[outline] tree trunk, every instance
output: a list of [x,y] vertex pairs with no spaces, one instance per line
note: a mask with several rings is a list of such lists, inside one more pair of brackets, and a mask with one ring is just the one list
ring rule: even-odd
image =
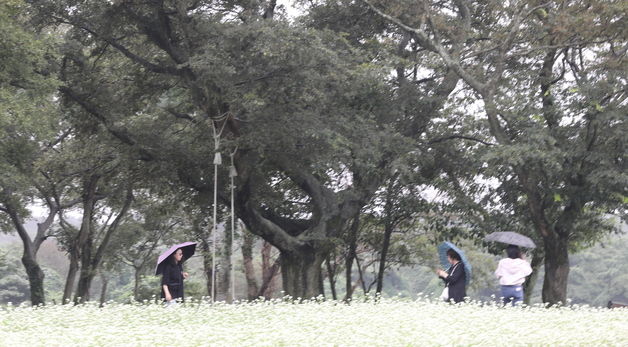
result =
[[225,302],[232,303],[231,278],[231,269],[232,265],[231,260],[232,245],[233,241],[231,235],[231,229],[226,227],[224,229],[224,245],[222,259],[222,264],[225,264],[220,268],[223,269],[220,284],[220,288],[221,296],[224,295]]
[[291,296],[295,299],[309,299],[317,297],[321,294],[319,284],[320,268],[327,254],[323,254],[316,252],[312,247],[304,247],[297,252],[280,251],[282,277],[284,290],[286,294]]
[[350,300],[352,296],[353,292],[352,279],[352,269],[354,254],[351,250],[353,247],[352,243],[348,246],[349,250],[345,260],[345,283],[346,291],[344,301]]
[[538,277],[540,268],[543,263],[544,259],[542,251],[534,251],[533,256],[531,262],[531,266],[533,271],[524,284],[524,303],[528,305],[530,304],[530,300],[536,284]]
[[258,297],[262,296],[267,299],[271,298],[276,289],[276,279],[280,269],[281,261],[279,257],[268,269],[264,269],[263,274],[264,272],[263,278],[262,285],[259,290]]
[[[74,290],[76,275],[79,269],[80,256],[79,251],[78,241],[80,230],[77,234],[72,236],[67,247],[68,256],[70,261],[67,274],[61,303],[64,305],[69,303]],[[62,214],[60,212],[60,226],[64,229],[66,233],[72,233],[75,229],[66,222]]]
[[323,271],[322,267],[319,266],[319,291],[323,297],[325,297],[324,280]]
[[346,264],[345,273],[346,271],[346,294],[344,300],[346,301],[351,299],[353,293],[352,278],[352,270],[353,262],[356,256],[358,231],[359,229],[359,214],[354,217],[351,225],[348,238],[349,238],[348,249],[345,262]]
[[[108,283],[109,280],[108,279],[104,274],[101,274],[102,285],[101,289],[100,298],[100,307],[103,307],[106,300],[106,295]],[[137,299],[137,296],[134,297]],[[135,295],[137,295],[136,292]]]
[[23,244],[23,250],[22,263],[28,276],[29,281],[31,304],[34,306],[45,304],[45,297],[43,280],[45,276],[37,261],[36,256],[39,247],[45,238],[41,225],[38,226],[38,233],[34,243],[30,238],[15,207],[8,203],[5,203],[5,209],[14,225]]
[[200,243],[201,252],[203,260],[203,270],[206,278],[206,282],[207,294],[213,299],[215,299],[212,286],[212,278],[213,274],[211,254],[209,244],[203,239]]
[[92,264],[92,255],[93,239],[92,230],[93,228],[91,218],[93,212],[93,208],[92,206],[88,212],[84,210],[84,215],[89,216],[86,220],[82,221],[88,225],[81,227],[81,231],[86,233],[84,237],[79,237],[83,239],[83,242],[80,242],[81,246],[80,251],[80,260],[81,264],[77,289],[74,298],[74,303],[76,304],[85,302],[89,300],[89,291],[92,279],[94,278],[96,274]]
[[25,251],[22,258],[22,262],[28,275],[30,290],[31,304],[34,306],[41,305],[45,304],[44,283],[44,274],[35,258],[29,254]]
[[388,252],[390,245],[391,236],[393,231],[393,227],[387,223],[384,233],[384,237],[381,252],[377,277],[377,284],[376,293],[381,293],[383,289],[383,281],[386,265],[386,260]]
[[247,296],[248,300],[255,300],[258,295],[258,286],[255,277],[255,271],[253,263],[253,258],[252,253],[254,241],[254,235],[247,231],[243,231],[243,237],[242,252],[243,258],[243,262],[245,275],[247,286]]
[[80,272],[79,280],[76,294],[74,298],[75,304],[84,303],[90,300],[90,292],[89,292],[92,280],[95,276],[91,270],[87,270],[83,267]]
[[552,305],[560,303],[566,304],[567,294],[567,284],[569,272],[568,240],[556,235],[550,235],[550,237],[544,238],[545,254],[545,273],[542,292],[542,299],[544,303],[548,303]]
[[359,278],[359,282],[361,283],[364,295],[365,293],[366,295],[369,291],[371,287],[370,285],[367,289],[367,287],[364,278],[364,276],[361,265],[360,266],[359,258],[356,253],[355,259],[356,265],[358,272]]
[[264,241],[261,252],[262,256],[262,284],[258,292],[258,297],[261,296],[265,297],[267,299],[271,298],[276,288],[276,276],[279,272],[281,263],[280,258],[278,258],[271,264],[271,253],[273,246],[266,241]]
[[269,242],[265,241],[264,241],[262,245],[261,253],[262,259],[262,278],[265,279],[269,279],[272,275],[270,274],[271,270],[271,256],[272,246]]
[[362,284],[362,280],[363,279],[359,278],[351,285],[351,291],[354,292],[357,287],[361,285],[364,285]]
[[571,204],[564,208],[558,222],[554,224],[550,223],[545,215],[543,200],[534,180],[530,179],[530,175],[522,170],[518,175],[524,191],[528,196],[527,202],[529,211],[538,234],[543,238],[545,263],[544,267],[545,271],[542,292],[542,301],[551,305],[561,303],[566,305],[567,291],[567,283],[569,271],[568,238],[569,232],[581,208],[580,204]]
[[74,303],[84,303],[90,299],[90,295],[89,291],[92,281],[96,274],[95,269],[89,260],[91,256],[90,251],[86,248],[91,248],[91,241],[90,244],[86,246],[82,253],[83,254],[81,262],[82,264],[79,274],[79,279],[76,292],[74,298]]
[[310,219],[298,219],[287,218],[264,206],[256,206],[257,201],[253,197],[257,191],[258,184],[267,178],[255,174],[252,166],[247,165],[259,156],[254,152],[244,153],[251,156],[237,158],[238,172],[243,174],[238,176],[239,186],[236,202],[239,217],[251,232],[267,241],[280,251],[282,282],[284,293],[294,298],[309,299],[322,294],[320,289],[321,265],[327,255],[335,247],[333,239],[342,237],[341,233],[352,219],[359,214],[360,209],[379,186],[379,181],[370,176],[366,181],[359,175],[354,175],[354,183],[361,188],[346,190],[352,192],[345,194],[337,194],[306,169],[279,154],[272,162],[277,166],[312,199],[313,212]]
[[74,244],[74,252],[77,252],[76,257],[80,259],[80,265],[79,281],[76,293],[74,299],[74,304],[85,302],[88,298],[88,278],[95,276],[89,274],[90,270],[90,265],[92,246],[92,218],[94,211],[94,207],[96,200],[95,194],[100,176],[94,174],[85,179],[82,186],[83,192],[82,201],[83,199],[83,214],[80,228]]
[[335,284],[335,272],[330,262],[330,257],[328,256],[326,260],[327,271],[330,285],[330,288],[332,295],[333,300],[337,300],[337,294]]
[[139,288],[141,280],[141,268],[137,267],[139,268],[134,268],[134,285],[133,296],[136,301],[140,301],[139,296]]
[[88,205],[89,211],[84,210],[84,214],[89,218],[84,218],[83,222],[88,224],[85,228],[87,235],[81,249],[81,268],[77,290],[74,301],[82,303],[90,299],[90,291],[91,284],[101,265],[107,248],[112,236],[116,231],[122,220],[126,215],[133,201],[132,187],[130,184],[127,189],[125,201],[120,211],[112,223],[108,226],[104,227],[104,235],[98,246],[94,249],[94,229],[92,224],[93,208],[94,204]]
[[78,253],[71,251],[70,254],[70,263],[66,280],[64,290],[62,301],[62,304],[66,304],[69,303],[73,292],[76,275],[79,269],[79,264]]

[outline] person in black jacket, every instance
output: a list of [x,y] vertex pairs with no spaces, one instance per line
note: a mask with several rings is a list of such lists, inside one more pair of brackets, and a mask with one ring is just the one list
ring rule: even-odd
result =
[[184,272],[183,271],[181,262],[183,255],[182,249],[177,249],[166,261],[163,271],[162,281],[161,282],[162,286],[161,297],[169,304],[176,303],[177,299],[184,300],[184,289],[183,280],[188,277],[188,273]]
[[448,288],[448,301],[456,303],[463,301],[466,295],[466,275],[463,263],[462,265],[460,254],[451,249],[447,249],[447,257],[448,261],[451,265],[447,271],[440,269],[436,271],[438,275],[445,283]]

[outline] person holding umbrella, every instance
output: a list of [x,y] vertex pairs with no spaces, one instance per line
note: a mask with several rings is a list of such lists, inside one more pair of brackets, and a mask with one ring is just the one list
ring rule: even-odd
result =
[[183,281],[189,277],[188,273],[183,271],[182,263],[194,254],[196,243],[189,242],[173,246],[159,257],[156,272],[157,275],[162,274],[161,289],[161,296],[169,306],[176,303],[178,299],[184,301],[184,286]]
[[499,283],[501,287],[501,294],[505,305],[511,302],[513,306],[518,302],[522,301],[524,296],[523,285],[525,278],[531,274],[532,270],[530,265],[524,258],[523,254],[518,247],[537,248],[533,240],[526,236],[512,231],[506,231],[504,232],[494,232],[483,238],[488,241],[503,243],[508,245],[506,250],[507,258],[500,260],[495,274],[499,279]]
[[523,254],[518,246],[514,245],[509,245],[506,249],[507,257],[499,261],[495,274],[499,281],[501,289],[501,295],[503,299],[504,305],[506,305],[511,302],[513,306],[522,301],[524,296],[523,285],[525,278],[532,273],[532,269],[529,263],[524,258]]
[[450,265],[447,271],[440,269],[436,271],[437,275],[445,282],[447,295],[446,296],[446,301],[457,303],[462,302],[466,296],[466,280],[467,276],[464,264],[463,266],[461,255],[451,247],[446,250],[447,261],[448,261]]

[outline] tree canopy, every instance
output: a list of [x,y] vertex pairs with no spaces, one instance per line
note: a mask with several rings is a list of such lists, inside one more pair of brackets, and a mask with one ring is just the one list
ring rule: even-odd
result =
[[[297,18],[288,18],[276,1],[225,0],[93,1],[52,0],[27,2],[3,1],[0,10],[0,101],[0,167],[9,174],[0,178],[0,216],[22,235],[32,288],[44,279],[36,264],[36,251],[56,217],[62,227],[57,235],[71,259],[64,298],[68,299],[80,268],[79,286],[75,299],[88,297],[90,284],[105,260],[110,241],[133,248],[144,241],[125,234],[135,229],[147,234],[156,230],[143,227],[154,203],[164,216],[191,221],[185,224],[207,242],[202,226],[211,218],[200,216],[212,207],[217,220],[231,205],[248,230],[279,250],[284,291],[296,297],[311,298],[324,292],[323,278],[336,276],[332,258],[342,257],[349,299],[354,262],[361,273],[360,250],[368,249],[379,266],[376,289],[381,292],[387,257],[397,264],[445,239],[461,237],[483,247],[481,237],[488,232],[506,228],[528,234],[541,244],[532,265],[544,264],[543,302],[558,303],[566,299],[570,252],[588,246],[613,229],[605,220],[607,214],[625,215],[628,177],[626,173],[626,44],[625,7],[621,1],[396,1],[299,1],[303,12]],[[43,200],[51,213],[34,242],[21,228],[29,202]],[[73,207],[84,215],[80,227],[65,223],[65,210]],[[421,240],[411,252],[403,242]],[[425,230],[430,227],[430,237],[415,237]],[[33,296],[43,303],[43,289]],[[408,239],[392,235],[408,232]]]

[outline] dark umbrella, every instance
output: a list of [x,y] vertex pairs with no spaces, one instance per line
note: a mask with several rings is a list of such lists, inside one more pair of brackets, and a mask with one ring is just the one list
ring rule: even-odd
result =
[[178,244],[171,247],[160,255],[157,262],[157,266],[155,271],[156,275],[162,274],[165,261],[171,255],[178,249],[182,249],[183,255],[181,262],[185,261],[189,258],[195,253],[196,243],[194,242],[183,242],[185,243]]
[[508,244],[529,248],[536,248],[535,243],[528,237],[515,232],[509,232],[495,232],[488,235],[484,238],[487,241],[493,241]]
[[445,242],[441,243],[438,247],[439,259],[443,268],[448,269],[451,265],[447,259],[447,251],[450,249],[454,250],[460,257],[465,270],[465,285],[468,285],[470,281],[472,272],[472,267],[470,263],[467,259],[463,251],[458,248],[450,242]]

